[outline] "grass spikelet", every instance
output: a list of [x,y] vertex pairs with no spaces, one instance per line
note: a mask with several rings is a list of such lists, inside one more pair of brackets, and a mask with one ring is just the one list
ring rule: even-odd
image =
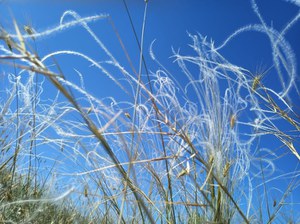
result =
[[225,165],[224,169],[223,170],[223,177],[226,177],[228,175],[230,168],[232,164],[229,162],[228,161]]
[[129,113],[127,112],[124,113],[124,114],[127,118],[131,120],[131,117]]
[[262,77],[260,76],[262,75],[259,75],[255,76],[252,83],[251,90],[253,92],[255,92],[260,83]]
[[188,161],[187,160],[187,165],[177,176],[177,178],[179,178],[183,176],[188,175],[190,172],[190,165]]
[[4,40],[6,44],[10,50],[11,52],[12,50],[12,45],[13,43],[9,35],[8,34],[4,36]]
[[23,27],[25,31],[28,35],[33,35],[34,33],[33,29],[28,25],[24,25]]
[[87,112],[85,113],[89,114],[94,110],[92,109],[94,108],[91,107],[87,108]]
[[1,32],[0,39],[4,40],[4,41],[10,50],[11,52],[13,48],[13,41],[9,34],[1,27],[0,30]]
[[233,129],[236,123],[236,118],[237,120],[236,114],[232,114],[230,117],[230,125],[231,129]]
[[[273,67],[273,65],[271,66],[267,69],[262,72],[258,72],[258,74],[253,77],[251,88],[252,93],[256,91],[259,85],[262,85],[261,81],[262,81],[266,74],[268,74],[268,73]],[[261,68],[260,70],[262,70]]]
[[84,189],[84,197],[88,197],[88,188],[85,184]]

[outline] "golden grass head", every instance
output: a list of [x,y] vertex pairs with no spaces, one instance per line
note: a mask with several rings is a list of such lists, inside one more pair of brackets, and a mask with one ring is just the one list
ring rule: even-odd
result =
[[261,81],[262,76],[260,75],[256,75],[258,76],[255,76],[252,83],[251,90],[253,92],[255,92],[257,88]]
[[224,169],[223,170],[223,175],[225,178],[228,174],[231,166],[232,165],[231,162],[227,162],[225,165]]
[[237,114],[232,114],[230,117],[230,125],[231,129],[233,129],[236,123],[237,116],[235,115]]
[[264,69],[262,68],[258,69],[257,75],[253,76],[253,79],[251,89],[252,93],[256,91],[259,85],[261,85],[261,81],[274,65],[270,66],[268,69]]

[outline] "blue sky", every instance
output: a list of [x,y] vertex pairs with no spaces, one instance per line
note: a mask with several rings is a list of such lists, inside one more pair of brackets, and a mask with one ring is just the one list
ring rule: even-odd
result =
[[[219,45],[231,34],[240,27],[251,24],[259,23],[259,20],[252,10],[250,1],[240,0],[219,1],[215,0],[194,0],[190,1],[178,0],[149,0],[146,22],[144,42],[144,53],[148,67],[153,72],[159,67],[151,61],[148,52],[151,43],[155,38],[154,51],[162,64],[184,85],[185,80],[178,72],[178,67],[173,63],[172,54],[172,47],[186,55],[192,52],[188,44],[192,43],[187,33],[196,34],[198,33],[214,41],[215,47]],[[9,11],[20,24],[29,24],[39,32],[58,25],[61,15],[67,10],[73,10],[83,17],[102,13],[109,14],[125,46],[136,69],[138,68],[139,52],[123,2],[119,0],[107,1],[3,1],[0,5],[0,17],[1,25],[14,32]],[[245,68],[254,73],[261,68],[266,69],[272,65],[271,48],[267,36],[257,32],[248,32],[240,35],[227,44],[220,52],[226,58],[232,63]],[[75,27],[66,32],[58,33],[53,36],[43,38],[33,45],[42,55],[49,51],[69,49],[85,52],[96,60],[104,60],[95,45],[89,41],[89,37],[81,28]],[[299,11],[299,7],[289,2],[278,0],[266,0],[257,2],[260,11],[267,24],[280,31]],[[90,24],[92,28],[121,64],[130,69],[112,26],[106,18]],[[115,86],[109,79],[92,76],[93,78],[86,80],[86,87],[93,94],[100,98],[111,94],[120,100],[124,99],[123,95],[115,91]],[[140,38],[145,4],[143,0],[128,0],[127,2],[138,37]],[[299,45],[300,27],[299,21],[286,33],[286,39],[292,47],[296,56],[298,69],[299,72],[300,43]],[[67,73],[72,70],[69,65],[75,65],[81,72],[89,65],[72,58],[64,58],[61,64],[63,71]],[[296,166],[289,166],[291,160],[293,165],[297,160],[291,156],[280,161],[283,169],[292,169]],[[273,145],[273,138],[268,139],[261,143],[268,147],[279,147],[277,143]],[[300,105],[299,96],[293,93],[295,105]],[[274,80],[266,76],[266,85],[272,85]],[[60,57],[56,57],[58,61],[60,65]],[[91,67],[90,73],[94,72]],[[299,196],[294,199],[300,200]]]
[[[199,33],[214,41],[216,46],[222,43],[229,35],[242,26],[259,23],[258,19],[251,8],[250,1],[229,0],[223,3],[218,1],[189,1],[189,2],[177,0],[173,1],[162,1],[153,0],[148,6],[144,44],[145,56],[150,64],[148,50],[151,42],[155,39],[154,50],[159,51],[159,59],[171,72],[176,71],[177,67],[171,64],[173,60],[169,58],[172,54],[172,47],[176,50],[180,49],[183,53],[189,53],[190,49],[187,45],[192,42],[186,33],[194,34]],[[1,24],[5,27],[11,27],[9,9],[20,24],[29,24],[39,31],[52,27],[58,24],[60,16],[67,10],[73,10],[79,13],[82,17],[97,14],[105,13],[110,15],[132,60],[138,63],[139,53],[126,11],[122,1],[112,0],[114,1],[89,1],[84,3],[80,1],[42,1],[2,1],[0,11]],[[265,69],[272,66],[270,45],[266,36],[257,32],[247,32],[237,37],[219,52],[231,62],[247,69],[254,73],[261,67]],[[275,29],[280,30],[297,14],[298,10],[294,4],[279,0],[272,1],[258,1],[259,8],[267,24],[272,24]],[[90,55],[97,55],[92,44],[83,44],[80,39],[89,38],[78,28],[73,28],[67,34],[59,33],[53,38],[47,38],[36,46],[40,52],[47,49],[78,49],[88,51]],[[104,20],[91,24],[95,31],[109,48],[119,61],[127,63],[115,34],[108,20]],[[144,7],[144,2],[131,0],[127,2],[137,33],[140,38]],[[292,46],[295,53],[300,52],[300,46],[297,41],[300,31],[297,23],[287,34],[286,38]],[[66,41],[70,37],[74,41]],[[277,15],[280,8],[280,16]]]
[[[232,0],[224,2],[203,0],[204,1],[189,1],[189,3],[180,0],[168,1],[162,1],[153,0],[148,6],[148,11],[146,27],[145,44],[146,50],[153,38],[157,40],[157,47],[164,50],[160,52],[161,58],[165,59],[171,55],[171,45],[175,48],[187,48],[187,43],[190,41],[186,33],[189,32],[193,34],[197,32],[214,40],[217,45],[227,38],[232,32],[241,27],[249,24],[258,23],[258,19],[251,9],[250,1],[246,1]],[[18,19],[19,23],[28,23],[40,30],[56,25],[65,10],[73,10],[84,16],[102,13],[108,13],[114,22],[127,48],[134,58],[136,52],[134,38],[126,12],[122,1],[112,0],[114,1],[89,1],[84,3],[81,1],[45,1],[41,2],[37,1],[3,1],[1,4],[1,24],[4,26],[9,26],[11,16],[7,13],[9,7],[14,17]],[[260,34],[252,33],[248,33],[238,38],[229,46],[224,50],[224,54],[232,59],[235,63],[244,63],[250,67],[257,64],[263,63],[268,63],[269,46],[266,42],[266,37]],[[297,7],[291,3],[279,0],[272,1],[268,0],[258,2],[259,8],[264,17],[265,21],[269,24],[273,24],[274,28],[280,30],[298,11]],[[144,8],[144,1],[129,0],[127,4],[132,15],[133,21],[139,36],[141,28]],[[287,38],[293,47],[295,52],[299,52],[299,47],[296,43],[296,38],[299,34],[299,30],[296,26],[288,32]],[[96,25],[99,29],[107,26],[109,22],[103,21]],[[102,37],[104,41],[108,41],[111,37],[103,33]],[[277,15],[280,8],[280,16]]]

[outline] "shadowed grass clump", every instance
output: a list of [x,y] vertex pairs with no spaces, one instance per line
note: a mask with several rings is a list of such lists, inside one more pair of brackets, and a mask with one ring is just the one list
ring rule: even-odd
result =
[[36,189],[33,185],[33,183],[29,183],[21,176],[15,175],[14,180],[12,180],[12,176],[10,171],[3,169],[0,174],[0,193],[1,197],[0,212],[0,223],[33,223],[37,224],[42,223],[82,223],[91,223],[92,221],[85,217],[77,211],[75,207],[72,208],[72,202],[69,200],[62,200],[58,205],[53,199],[45,200],[43,194],[48,192],[42,192],[46,190],[40,186]]
[[[64,222],[76,223],[92,221],[127,223],[269,223],[285,219],[280,212],[285,208],[292,209],[295,203],[290,196],[299,186],[299,173],[297,166],[300,158],[297,150],[299,133],[299,115],[294,109],[290,94],[298,91],[296,83],[296,60],[291,47],[285,39],[285,34],[294,22],[290,22],[282,32],[266,25],[254,0],[250,2],[261,23],[240,28],[218,47],[200,35],[190,35],[192,52],[188,55],[173,50],[173,58],[187,83],[183,85],[157,59],[154,41],[150,47],[150,57],[159,67],[158,71],[142,73],[142,66],[146,64],[143,49],[144,29],[148,4],[146,0],[142,35],[139,41],[140,53],[139,69],[128,70],[120,64],[88,24],[109,17],[101,15],[82,18],[75,11],[65,11],[56,27],[43,31],[22,31],[13,19],[14,33],[1,29],[0,61],[8,71],[9,88],[2,94],[6,96],[1,104],[1,152],[3,156],[0,161],[3,183],[10,183],[3,189],[3,200],[0,205],[4,209],[10,206],[4,221],[39,220],[42,224],[48,218],[43,211],[48,210],[57,218],[54,223]],[[268,36],[272,47],[274,81],[281,83],[275,88],[265,85],[261,74],[254,75],[245,68],[232,64],[218,52],[237,36],[244,31],[258,31]],[[31,50],[30,44],[38,42],[40,38],[56,38],[53,34],[64,31],[73,26],[79,26],[88,33],[105,58],[98,62],[97,55],[91,57],[78,51],[62,50],[41,55]],[[91,67],[107,77],[107,81],[122,94],[122,100],[116,100],[119,96],[110,95],[101,99],[91,94],[85,85]],[[90,63],[83,74],[75,67],[73,72],[63,73],[59,63],[63,63],[64,56]],[[261,146],[260,142],[269,135],[281,141],[284,152]],[[285,156],[296,160],[293,171],[281,174],[278,160]],[[47,202],[60,203],[61,199],[72,204],[66,209]],[[271,185],[286,180],[284,188]],[[61,195],[57,198],[47,199],[48,195]],[[116,30],[115,31],[126,54],[126,50]],[[276,192],[276,201],[271,197]],[[128,56],[129,65],[133,64]],[[27,202],[34,198],[32,203]]]

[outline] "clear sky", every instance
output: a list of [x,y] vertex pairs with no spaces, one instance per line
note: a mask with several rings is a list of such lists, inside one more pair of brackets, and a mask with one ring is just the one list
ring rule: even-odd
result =
[[[159,51],[158,56],[160,61],[172,72],[178,70],[169,57],[172,56],[172,47],[176,50],[180,49],[184,53],[191,49],[187,46],[192,42],[186,33],[194,34],[199,33],[214,41],[216,46],[220,45],[229,35],[242,26],[259,23],[259,20],[252,10],[250,1],[229,0],[225,2],[205,0],[187,2],[182,0],[164,1],[153,0],[148,6],[144,42],[145,57],[149,59],[148,51],[151,42],[155,39],[154,52]],[[10,23],[12,14],[20,24],[31,24],[38,32],[52,27],[58,24],[61,15],[67,10],[75,10],[81,17],[102,13],[109,14],[135,66],[138,67],[139,52],[124,5],[121,0],[105,1],[28,1],[5,1],[1,2],[0,14],[1,24],[5,27],[12,27]],[[254,73],[261,67],[265,69],[272,65],[271,50],[267,36],[257,32],[247,32],[240,35],[219,52],[231,62],[249,70]],[[52,42],[44,38],[44,42],[36,43],[40,53],[47,49],[76,49],[81,52],[87,52],[96,59],[102,59],[97,54],[95,46],[84,43],[88,38],[83,31],[76,32],[81,28],[72,28],[70,32],[57,34]],[[299,9],[295,4],[281,0],[268,0],[258,2],[258,6],[267,24],[272,25],[275,29],[280,30],[296,15]],[[99,36],[121,63],[125,66],[126,59],[109,21],[105,19],[92,25]],[[130,0],[127,2],[139,39],[141,34],[144,9],[144,1]],[[297,38],[300,34],[299,23],[297,23],[286,33],[286,38],[293,48],[296,57],[300,49]],[[151,64],[151,59],[146,62]],[[12,13],[8,13],[8,7]]]
[[[189,39],[186,33],[189,32],[193,34],[197,32],[214,40],[217,46],[223,41],[233,32],[237,29],[248,24],[259,23],[258,19],[251,9],[250,1],[246,1],[232,0],[224,2],[204,0],[198,1],[189,1],[189,2],[177,0],[169,1],[160,1],[154,0],[149,4],[146,24],[145,47],[147,48],[153,39],[157,40],[157,47],[164,50],[160,53],[162,58],[166,58],[171,55],[171,45],[175,48],[185,48]],[[2,25],[9,25],[11,16],[7,13],[9,7],[14,17],[16,17],[20,23],[28,23],[40,30],[53,26],[58,23],[60,17],[65,10],[73,10],[84,16],[102,13],[106,13],[110,15],[120,33],[122,40],[133,55],[136,51],[133,46],[135,44],[128,17],[123,4],[121,0],[104,1],[64,1],[25,1],[2,1],[1,6],[1,21]],[[233,62],[238,63],[243,63],[249,67],[261,63],[268,64],[268,45],[266,41],[266,37],[260,34],[252,33],[246,34],[236,39],[228,48],[224,49],[225,56],[229,55]],[[263,15],[266,22],[273,25],[275,29],[281,30],[291,18],[297,14],[298,8],[291,3],[279,0],[266,0],[258,2],[259,9]],[[133,21],[139,36],[140,34],[143,17],[144,5],[144,1],[129,0],[127,4],[132,15]],[[300,31],[296,26],[289,31],[286,37],[293,47],[295,52],[299,52],[299,46],[295,43]],[[106,27],[109,22],[103,21],[96,27]],[[108,35],[103,32],[102,37],[106,41]]]
[[[251,7],[250,0],[228,0],[224,1],[216,0],[149,0],[148,4],[144,40],[144,53],[149,70],[154,72],[160,67],[151,61],[148,53],[151,42],[155,40],[153,49],[158,59],[174,76],[184,87],[186,80],[178,73],[178,67],[173,63],[172,54],[172,47],[176,52],[179,48],[182,54],[191,54],[192,49],[187,45],[193,43],[187,33],[196,34],[198,33],[214,41],[216,47],[221,45],[226,38],[239,28],[247,25],[261,23]],[[83,17],[98,14],[109,14],[136,69],[138,69],[139,61],[139,51],[126,10],[122,0],[76,1],[32,1],[13,1],[5,0],[0,3],[0,24],[12,32],[14,31],[11,21],[12,15],[19,24],[28,24],[39,32],[57,26],[61,16],[66,10],[73,10]],[[253,73],[260,69],[268,68],[273,65],[270,43],[266,35],[258,32],[245,32],[235,38],[220,50],[221,54],[232,63],[243,67]],[[41,55],[56,50],[71,49],[86,53],[97,61],[105,60],[88,35],[79,27],[74,27],[65,32],[59,32],[49,37],[43,37],[33,45]],[[291,1],[275,0],[256,1],[260,11],[266,23],[275,29],[281,31],[289,21],[299,13],[299,7]],[[91,27],[118,60],[126,69],[130,69],[130,67],[111,24],[107,18],[91,23]],[[94,95],[101,98],[113,95],[116,99],[125,100],[122,94],[115,91],[116,86],[107,77],[96,77],[91,75],[91,79],[86,79],[86,88]],[[127,4],[139,39],[140,38],[143,20],[145,3],[141,0],[128,0]],[[290,44],[296,57],[299,72],[300,46],[299,42],[300,32],[300,25],[299,20],[288,32],[285,37]],[[76,68],[83,72],[89,64],[73,58],[56,58],[66,74]],[[294,157],[289,157],[280,161],[279,165],[282,170],[293,170],[297,161]],[[273,138],[268,139],[262,143],[265,147],[276,148],[280,146],[278,142],[273,144]],[[265,79],[265,86],[279,85],[268,74]],[[293,91],[292,95],[295,105],[300,105],[299,97]],[[297,188],[294,200],[300,203],[300,192]],[[293,165],[289,167],[291,160]]]
[[[153,0],[148,6],[144,41],[145,57],[150,56],[147,54],[151,41],[156,40],[154,47],[159,53],[159,58],[165,66],[172,64],[172,59],[168,59],[172,54],[172,47],[176,50],[181,49],[182,52],[189,52],[190,48],[186,46],[192,42],[186,33],[194,34],[199,33],[214,41],[216,46],[220,45],[227,37],[240,27],[260,22],[251,7],[250,1],[229,0],[225,2],[205,0],[197,1],[167,0],[163,1]],[[82,17],[97,14],[105,13],[110,15],[132,60],[138,63],[139,52],[124,5],[121,0],[105,1],[31,1],[2,1],[0,11],[1,24],[5,27],[12,27],[10,23],[11,14],[15,17],[20,24],[29,24],[39,31],[52,27],[58,24],[61,15],[67,10],[73,10],[79,13]],[[253,72],[257,71],[259,67],[267,68],[272,65],[270,45],[267,36],[257,32],[249,32],[241,34],[220,51],[228,60]],[[275,29],[280,30],[297,14],[298,8],[294,4],[279,0],[267,0],[258,2],[259,9],[267,24],[272,25]],[[84,32],[77,32],[78,28],[74,28],[66,34],[58,33],[52,42],[50,38],[37,45],[39,51],[43,52],[45,46],[49,49],[77,49],[89,51],[89,55],[96,54],[92,44],[86,44]],[[105,19],[94,24],[95,30],[119,61],[126,61],[114,32],[108,20]],[[140,37],[144,8],[144,1],[130,0],[127,2],[138,37]],[[300,52],[300,46],[297,41],[300,31],[298,23],[287,33],[286,38],[292,46],[295,53]],[[171,72],[177,69],[176,66],[167,66]],[[9,7],[12,13],[7,13]]]

